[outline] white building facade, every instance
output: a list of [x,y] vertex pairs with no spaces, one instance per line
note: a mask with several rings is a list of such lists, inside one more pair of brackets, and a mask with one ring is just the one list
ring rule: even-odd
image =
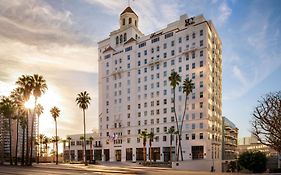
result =
[[[184,116],[182,140],[183,154],[184,160],[221,160],[222,88],[222,44],[212,22],[207,20],[201,15],[189,18],[185,15],[181,16],[179,20],[169,24],[165,28],[145,36],[138,28],[138,15],[128,6],[120,15],[120,28],[110,33],[108,38],[99,42],[99,127],[102,148],[102,161],[140,161],[144,158],[142,153],[143,145],[139,135],[144,130],[155,133],[155,138],[152,144],[153,161],[169,161],[169,153],[170,137],[166,133],[169,128],[176,125],[173,110],[173,95],[168,78],[173,70],[181,75],[182,81],[187,78],[192,79],[195,86],[187,101],[187,114],[183,116],[185,96],[180,86],[176,90],[176,109],[179,121]],[[177,143],[173,139],[173,148]],[[147,154],[149,149],[147,143]]]

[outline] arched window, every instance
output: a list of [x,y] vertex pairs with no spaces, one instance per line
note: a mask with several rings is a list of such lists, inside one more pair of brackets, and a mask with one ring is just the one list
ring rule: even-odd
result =
[[125,18],[123,18],[123,25],[125,25]]
[[133,23],[132,22],[132,18],[129,18],[129,24]]
[[119,37],[117,35],[116,40],[116,44],[119,44]]
[[123,35],[121,33],[120,38],[120,43],[124,42],[123,41]]
[[127,40],[127,35],[128,34],[124,33],[124,42],[128,41]]

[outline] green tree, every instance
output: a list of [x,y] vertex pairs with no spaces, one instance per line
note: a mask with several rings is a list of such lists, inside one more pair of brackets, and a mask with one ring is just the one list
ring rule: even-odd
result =
[[56,146],[56,165],[58,165],[58,143],[57,128],[57,118],[59,117],[60,113],[59,107],[58,109],[55,105],[50,111],[51,114],[54,119],[55,123],[55,130],[56,134],[55,138]]
[[[176,94],[176,90],[175,90],[177,86],[178,86],[181,81],[181,77],[177,72],[173,71],[172,70],[171,74],[168,79],[169,79],[170,83],[171,88],[172,86],[173,98],[173,111],[176,123],[176,128],[178,132],[179,130],[179,126],[177,114],[176,109],[176,98],[175,100]],[[178,153],[177,155],[176,153],[177,160],[178,162],[179,158]]]
[[[16,84],[20,90],[20,91],[22,94],[24,102],[27,102],[29,100],[32,90],[33,86],[32,81],[32,77],[29,75],[22,75],[21,78],[20,76],[16,82]],[[25,164],[28,165],[29,163],[29,130],[29,111],[27,111],[26,126],[26,155]]]
[[72,138],[68,136],[67,138],[68,142],[69,156],[69,162],[71,162],[71,140]]
[[45,152],[48,156],[48,144],[50,143],[51,139],[46,136],[43,140],[43,144],[45,145]]
[[147,131],[142,131],[140,135],[139,134],[139,138],[143,139],[143,159],[145,163],[146,161],[146,146],[148,134]]
[[[43,76],[37,74],[33,74],[35,75],[31,76],[32,89],[32,93],[35,99],[33,115],[32,114],[31,133],[33,135],[34,124],[34,120],[37,110],[36,112],[37,102],[39,97],[46,92],[47,88],[46,80],[43,77]],[[33,136],[31,136],[31,149],[30,160],[29,164],[31,165],[32,163],[33,145]]]
[[13,163],[12,154],[12,133],[11,124],[12,116],[14,115],[15,109],[14,103],[12,101],[9,97],[2,97],[2,98],[0,102],[0,108],[1,112],[5,118],[6,117],[8,119],[8,123],[9,139],[9,157],[10,165],[14,164]]
[[89,108],[88,107],[90,103],[91,98],[90,97],[88,92],[86,91],[79,93],[77,99],[76,97],[76,102],[79,107],[79,108],[83,110],[84,132],[84,160],[85,165],[87,165],[86,154],[86,123],[85,114],[85,110]]
[[149,139],[149,146],[150,158],[149,156],[150,159],[150,163],[152,160],[152,143],[154,139],[155,135],[153,132],[151,132],[147,134],[147,138]]
[[253,172],[254,173],[261,173],[265,171],[266,169],[266,165],[267,159],[265,154],[261,152],[251,152],[247,151],[247,152],[242,153],[239,157],[238,161],[239,165],[248,170]]

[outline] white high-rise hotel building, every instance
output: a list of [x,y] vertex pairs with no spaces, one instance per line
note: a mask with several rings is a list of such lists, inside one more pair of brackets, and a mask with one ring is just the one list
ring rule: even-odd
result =
[[[138,15],[128,6],[120,15],[120,28],[110,33],[109,37],[99,42],[99,125],[102,147],[102,157],[104,161],[135,161],[143,159],[142,148],[143,150],[142,139],[137,138],[141,131],[154,132],[156,136],[152,145],[153,149],[153,159],[159,161],[169,161],[169,153],[170,137],[166,133],[169,128],[176,125],[173,112],[172,91],[168,78],[173,70],[181,75],[183,81],[186,77],[194,81],[195,87],[189,97],[187,106],[188,110],[184,120],[182,142],[184,160],[200,159],[205,160],[221,159],[222,88],[222,50],[221,41],[212,22],[207,20],[201,15],[189,18],[185,15],[181,16],[179,20],[171,23],[165,28],[145,36],[138,28]],[[180,120],[182,116],[185,97],[180,86],[176,91],[176,109]],[[175,146],[175,138],[172,145]]]

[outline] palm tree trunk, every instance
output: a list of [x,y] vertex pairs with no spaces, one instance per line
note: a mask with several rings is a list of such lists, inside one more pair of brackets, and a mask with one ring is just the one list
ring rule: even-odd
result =
[[30,160],[29,164],[32,165],[33,159],[33,148],[34,142],[33,144],[34,140],[33,142],[34,138],[33,132],[34,130],[34,124],[35,110],[37,103],[37,97],[35,97],[35,102],[34,106],[35,104],[34,108],[31,121],[32,121],[31,126],[31,145],[30,150],[31,148],[30,156]]
[[25,164],[28,165],[29,159],[29,119],[28,121],[29,117],[29,111],[28,109],[27,116],[26,131],[26,157]]
[[184,110],[183,115],[181,119],[181,127],[179,133],[179,149],[181,157],[182,162],[183,160],[183,155],[181,142],[182,136],[183,124],[186,112],[187,97],[188,97],[186,94],[184,106]]
[[18,133],[19,129],[19,120],[17,117],[16,130],[16,146],[15,150],[16,148],[15,153],[15,157],[16,157],[15,161],[15,165],[19,164],[18,163],[18,137],[19,131]]
[[12,132],[11,125],[11,115],[9,118],[9,143],[10,141],[9,149],[10,153],[9,151],[9,158],[10,156],[9,160],[10,158],[9,162],[10,160],[10,165],[14,164],[13,163],[12,156],[12,135],[10,134],[12,134],[11,130]]
[[22,143],[22,154],[21,161],[21,165],[24,166],[24,158],[25,144],[25,127],[22,127],[23,132]]
[[87,165],[86,154],[87,154],[86,151],[86,126],[85,115],[85,111],[83,108],[83,112],[84,126],[84,159],[85,167]]
[[55,125],[56,135],[56,139],[55,137],[56,141],[55,139],[56,143],[56,165],[58,165],[58,144],[57,131],[57,122],[55,119]]
[[[173,105],[174,109],[175,119],[176,123],[177,131],[179,131],[179,127],[178,122],[176,110],[176,105],[175,101],[176,103],[175,96],[176,98],[175,92],[176,94],[175,88],[173,88],[173,93],[174,91],[173,96]],[[177,162],[179,159],[178,154],[176,153]],[[176,146],[177,148],[177,144],[176,142]],[[179,132],[176,133],[179,134]]]

